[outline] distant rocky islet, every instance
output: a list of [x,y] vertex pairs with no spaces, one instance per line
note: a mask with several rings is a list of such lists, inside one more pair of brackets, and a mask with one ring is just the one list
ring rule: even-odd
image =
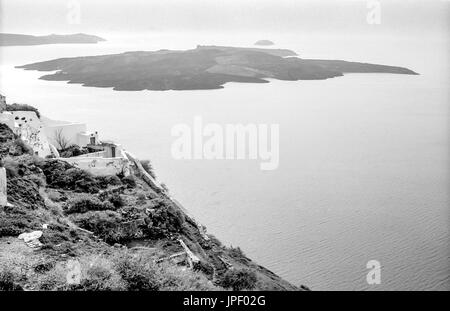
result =
[[261,46],[270,46],[274,45],[274,42],[273,42],[269,40],[259,40],[257,41],[256,41],[254,45]]

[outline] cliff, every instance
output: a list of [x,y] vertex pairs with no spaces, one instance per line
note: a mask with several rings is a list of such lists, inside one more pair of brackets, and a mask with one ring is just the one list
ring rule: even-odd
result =
[[8,204],[0,208],[0,289],[24,290],[218,290],[231,288],[238,290],[254,289],[261,290],[300,290],[308,288],[294,286],[267,269],[253,262],[238,248],[226,247],[213,236],[206,233],[206,229],[192,218],[156,181],[152,171],[130,155],[130,174],[95,176],[88,172],[59,159],[40,158],[5,124],[0,123],[0,147],[1,165],[6,171]]

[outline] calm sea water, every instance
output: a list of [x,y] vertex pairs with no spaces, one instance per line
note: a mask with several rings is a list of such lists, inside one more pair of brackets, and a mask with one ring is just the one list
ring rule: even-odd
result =
[[[173,195],[218,237],[227,244],[240,245],[247,255],[294,283],[307,285],[315,290],[450,290],[449,221],[449,81],[448,40],[443,38],[406,38],[303,35],[272,35],[267,38],[277,42],[276,47],[293,49],[303,57],[353,60],[404,66],[419,72],[420,76],[377,74],[352,74],[324,81],[272,82],[268,84],[227,84],[225,89],[203,91],[123,92],[38,80],[40,73],[14,69],[15,65],[62,57],[105,54],[135,50],[176,49],[194,48],[196,44],[218,44],[250,46],[259,36],[174,35],[149,34],[125,38],[111,37],[110,41],[96,45],[64,45],[2,48],[0,90],[11,101],[28,103],[38,107],[43,114],[55,119],[87,122],[91,130],[99,130],[103,139],[114,139],[143,159],[151,159],[161,180],[168,185]],[[250,160],[228,161],[173,160],[170,151],[172,126],[179,123],[192,124],[195,115],[200,115],[205,123],[280,123],[280,167],[273,171],[259,171],[259,162]],[[366,262],[377,259],[382,265],[381,285],[369,286],[366,282]]]

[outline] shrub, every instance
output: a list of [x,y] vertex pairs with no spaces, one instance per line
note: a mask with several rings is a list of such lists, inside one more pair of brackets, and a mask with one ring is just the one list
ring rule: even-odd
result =
[[0,144],[4,144],[8,142],[12,141],[17,137],[14,133],[9,127],[9,126],[3,123],[0,123]]
[[6,107],[6,111],[34,111],[39,119],[41,116],[39,110],[36,108],[27,104],[21,104],[15,103],[13,104],[7,104]]
[[150,161],[151,160],[140,160],[141,164],[144,169],[151,177],[156,178],[156,176],[154,172],[153,167]]
[[6,124],[0,123],[0,157],[11,156],[19,156],[27,153],[32,154],[33,152],[31,148],[27,145],[15,134],[13,132]]
[[201,260],[197,262],[195,262],[193,267],[194,271],[198,271],[201,272],[206,275],[212,276],[214,273],[214,267],[209,263],[205,261]]
[[65,158],[76,157],[88,153],[88,150],[86,149],[81,148],[77,145],[71,145],[61,150],[58,150],[60,155],[60,157]]
[[232,247],[228,248],[228,253],[231,257],[239,259],[240,258],[245,257],[245,255],[243,251],[242,251],[240,247],[234,247],[230,246]]
[[14,159],[20,164],[21,164],[24,171],[28,171],[38,175],[42,173],[42,171],[40,167],[44,162],[45,160],[37,155],[23,154],[21,155],[15,156]]
[[40,208],[44,208],[45,206],[44,198],[41,195],[38,187],[35,182],[32,181],[27,178],[13,178],[8,180],[7,187],[7,191],[8,201],[12,204],[23,209],[30,209],[34,210]]
[[221,285],[225,288],[232,288],[234,291],[247,290],[255,288],[257,281],[257,277],[255,272],[248,269],[231,269],[226,272],[223,277],[221,281]]
[[122,182],[125,184],[130,188],[132,188],[136,187],[137,184],[136,179],[133,175],[129,175],[127,176],[122,178]]
[[212,244],[216,245],[220,248],[225,248],[221,241],[216,237],[212,234],[208,233],[210,234],[207,234],[207,235],[212,243]]
[[40,240],[46,247],[51,248],[56,245],[59,245],[66,242],[69,244],[74,242],[80,238],[79,234],[76,230],[71,230],[67,227],[61,226],[63,225],[58,225],[52,224],[48,229],[44,231],[42,236]]
[[29,180],[35,182],[39,186],[45,185],[44,175],[43,175],[41,170],[34,164],[35,160],[35,156],[27,155],[19,155],[21,156],[9,157],[11,156],[4,157],[1,161],[0,166],[5,167],[8,178],[25,177]]
[[138,202],[141,203],[145,203],[146,199],[147,201],[147,196],[145,192],[144,191],[140,191],[136,193],[136,197]]
[[1,166],[5,168],[7,177],[8,179],[18,177],[19,175],[19,163],[11,158],[9,157],[2,159],[2,164]]
[[27,179],[33,182],[39,187],[45,187],[46,185],[46,180],[42,177],[38,175],[29,175],[31,176],[27,176]]
[[163,190],[163,191],[168,192],[169,192],[169,189],[165,183],[161,183],[160,185]]
[[59,202],[67,200],[67,197],[56,191],[51,191],[47,193],[48,198],[53,202]]
[[74,287],[75,290],[92,291],[114,291],[123,289],[121,284],[120,284],[122,280],[119,277],[119,281],[115,282],[111,282],[113,275],[110,270],[100,266],[95,266],[89,268],[87,272],[87,278],[83,279],[79,286]]
[[68,201],[67,204],[66,214],[79,213],[85,213],[89,211],[115,210],[115,208],[113,204],[108,201],[101,201],[96,197],[86,194],[82,195]]
[[69,181],[73,185],[73,189],[85,192],[94,193],[98,192],[100,187],[98,180],[91,174],[83,170],[76,168],[70,168],[65,172]]
[[83,214],[77,214],[72,216],[72,220],[79,226],[85,229],[93,232],[105,241],[110,244],[119,243],[127,240],[131,238],[133,233],[126,230],[120,225],[122,218],[120,214],[116,212],[110,211],[90,211]]
[[113,263],[109,259],[101,257],[94,258],[92,257],[82,258],[81,263],[84,277],[79,285],[72,288],[76,290],[93,291],[110,291],[125,290],[125,283],[117,272],[114,268]]
[[18,283],[18,276],[10,270],[3,268],[0,272],[0,291],[12,291],[23,290],[21,286]]
[[109,270],[103,267],[99,266],[89,267],[89,269],[87,272],[88,277],[81,282],[80,287],[84,290],[94,291],[105,290],[111,290],[110,286],[105,286],[107,281],[111,278],[112,274]]
[[79,192],[97,193],[100,189],[104,189],[113,184],[120,184],[120,181],[117,176],[103,177],[95,176],[64,161],[48,159],[37,165],[41,168],[47,180],[47,184],[51,187],[68,190],[73,190]]
[[107,197],[107,200],[113,205],[115,209],[118,209],[124,206],[125,204],[125,202],[121,195],[116,193],[113,193]]
[[122,182],[118,176],[114,175],[106,175],[104,176],[97,176],[96,178],[101,186],[103,187],[101,188],[106,188],[109,186],[115,186],[122,185]]
[[11,151],[12,155],[17,156],[25,154],[28,154],[33,155],[34,153],[33,149],[28,145],[20,138],[16,138],[12,146],[10,148],[10,153]]
[[158,290],[162,291],[173,290],[179,291],[194,290],[217,290],[202,274],[188,270],[183,271],[179,267],[167,264],[156,264],[152,256],[144,255],[133,256],[127,253],[118,256],[115,261],[115,268],[126,283],[127,290],[134,291],[138,290],[147,291],[154,291]]
[[45,273],[43,273],[41,277],[37,279],[36,285],[39,290],[48,290],[46,291],[55,290],[70,290],[69,286],[66,280],[67,272],[65,268],[62,264],[56,264],[53,268]]
[[54,268],[55,264],[55,262],[51,261],[46,262],[40,263],[34,266],[34,271],[37,273],[44,273],[49,271]]
[[62,217],[64,216],[63,211],[60,205],[48,198],[44,198],[44,203],[46,208],[53,216],[58,217]]
[[77,259],[79,260],[81,271],[81,279],[79,284],[67,284],[66,280],[67,272],[67,263],[62,262],[57,264],[49,271],[44,274],[38,279],[37,284],[38,289],[45,290],[98,291],[110,291],[125,290],[125,283],[114,269],[112,261],[108,257],[87,256],[83,256]]
[[17,236],[22,233],[26,231],[30,231],[37,230],[41,228],[42,224],[41,220],[31,211],[27,209],[23,209],[20,207],[14,207],[6,208],[5,206],[4,210],[0,210],[0,237],[9,236]]
[[45,160],[42,158],[36,155],[33,155],[31,159],[33,161],[31,161],[35,166],[39,167],[45,163]]
[[176,291],[205,291],[218,290],[205,276],[199,273],[195,272],[191,270],[181,270],[176,266],[162,266],[163,276],[161,279],[162,286],[161,286],[160,290],[165,291],[173,290]]
[[132,291],[155,291],[159,290],[161,285],[158,279],[157,272],[154,264],[152,260],[145,260],[145,258],[141,257],[132,256],[127,254],[120,257],[116,260],[115,268],[126,283],[127,290]]
[[28,154],[33,155],[34,153],[33,149],[28,145],[20,138],[17,138],[14,142],[15,146],[20,150],[22,154]]
[[46,159],[40,166],[46,178],[47,184],[51,187],[69,190],[73,190],[81,192],[96,193],[101,189],[106,187],[99,180],[91,174],[85,171],[75,167],[63,161]]
[[152,208],[148,217],[146,220],[147,225],[146,232],[147,235],[152,238],[160,238],[168,236],[173,233],[177,233],[181,231],[183,227],[185,220],[184,215],[167,200],[152,200],[157,201],[155,206]]

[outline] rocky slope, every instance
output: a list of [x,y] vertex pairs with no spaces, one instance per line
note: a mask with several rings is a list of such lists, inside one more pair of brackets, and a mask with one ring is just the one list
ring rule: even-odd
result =
[[[137,170],[130,176],[113,176],[97,177],[59,160],[39,158],[3,124],[0,124],[0,140],[1,164],[7,171],[7,192],[10,205],[0,208],[0,289],[7,290],[216,290],[224,289],[299,290],[307,288],[294,286],[245,256],[239,248],[224,247],[213,235],[206,235],[204,229],[169,197],[166,191],[148,185]],[[32,247],[17,238],[21,233],[41,231],[42,235],[39,239],[40,247]]]

